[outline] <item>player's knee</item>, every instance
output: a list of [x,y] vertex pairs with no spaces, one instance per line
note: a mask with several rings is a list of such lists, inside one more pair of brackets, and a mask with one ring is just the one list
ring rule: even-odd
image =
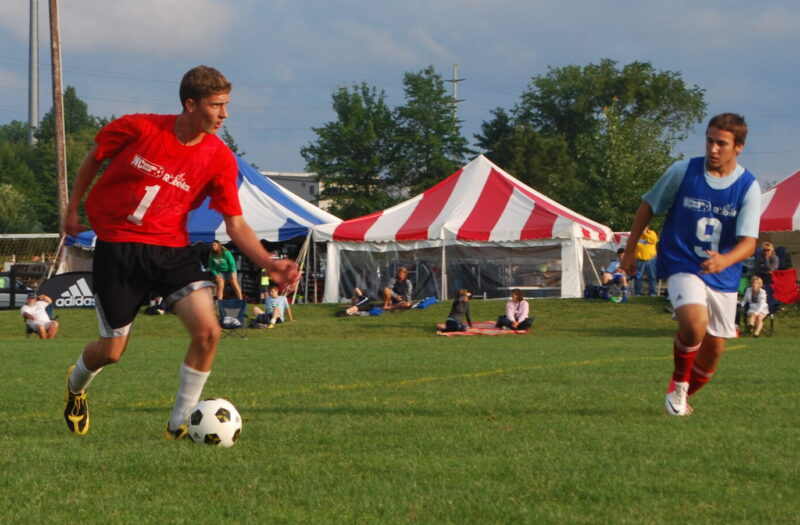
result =
[[199,328],[193,335],[193,339],[203,347],[214,347],[221,336],[221,329],[218,323],[213,323]]

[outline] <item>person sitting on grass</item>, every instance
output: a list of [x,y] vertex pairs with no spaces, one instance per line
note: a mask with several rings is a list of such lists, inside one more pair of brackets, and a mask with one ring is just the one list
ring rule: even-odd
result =
[[21,315],[25,318],[27,326],[42,339],[51,339],[56,337],[59,327],[58,321],[51,320],[47,312],[47,307],[52,304],[52,300],[49,296],[42,294],[37,296],[34,292],[28,294],[27,303],[20,308]]
[[740,305],[747,308],[746,314],[747,318],[747,329],[752,332],[753,337],[759,337],[760,333],[763,328],[763,320],[769,313],[769,309],[767,301],[767,293],[763,286],[763,281],[761,277],[757,276],[753,276],[750,281],[750,285],[746,290]]
[[[445,324],[445,328],[440,331],[444,332],[464,332],[473,326],[471,322],[469,302],[472,293],[465,289],[459,289],[456,298],[453,303],[449,314]],[[464,323],[466,320],[466,326]]]
[[520,289],[513,289],[511,292],[511,300],[506,303],[505,310],[505,314],[499,317],[496,324],[496,328],[519,330],[527,330],[532,326],[533,320],[529,313],[529,305]]
[[412,306],[411,299],[413,287],[411,281],[407,279],[408,271],[406,267],[400,266],[397,271],[396,277],[391,280],[388,285],[383,291],[383,298],[384,302],[383,307],[384,310],[395,309],[407,309]]
[[360,288],[356,287],[353,295],[350,300],[351,305],[345,310],[338,315],[345,316],[351,316],[356,315],[360,312],[368,312],[372,307],[371,300]]
[[268,296],[265,302],[266,312],[257,307],[253,308],[256,315],[256,324],[266,324],[269,329],[275,328],[276,323],[284,323],[284,313],[288,314],[289,321],[294,321],[291,309],[285,295],[280,295],[278,285],[272,283],[268,290]]

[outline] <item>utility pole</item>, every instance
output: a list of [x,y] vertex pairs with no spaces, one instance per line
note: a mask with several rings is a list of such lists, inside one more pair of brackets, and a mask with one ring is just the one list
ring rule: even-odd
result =
[[39,53],[38,46],[38,0],[30,0],[29,60],[29,91],[28,126],[28,144],[33,146],[36,142],[35,133],[39,125],[38,90],[39,85],[38,76],[38,57]]
[[57,201],[59,213],[59,217],[63,217],[67,207],[67,181],[65,135],[65,129],[61,65],[60,37],[58,11],[58,0],[49,0],[51,48],[52,75],[52,88],[55,134],[57,182]]
[[458,83],[466,79],[458,78],[458,64],[454,62],[453,67],[453,76],[452,80],[447,80],[446,82],[452,82],[452,113],[453,121],[456,122],[457,120],[457,104],[464,101],[464,99],[458,99]]

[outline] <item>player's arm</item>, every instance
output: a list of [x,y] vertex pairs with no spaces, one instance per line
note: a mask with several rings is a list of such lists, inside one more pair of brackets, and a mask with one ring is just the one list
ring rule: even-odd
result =
[[732,265],[742,261],[754,253],[759,233],[759,229],[761,209],[761,193],[759,183],[755,180],[747,190],[741,207],[737,215],[736,226],[737,243],[731,250],[724,254],[711,250],[705,251],[709,256],[701,265],[701,273],[717,273]]
[[268,272],[270,280],[280,284],[293,284],[299,276],[296,263],[288,259],[273,259],[272,255],[264,249],[254,232],[241,215],[223,215],[226,226],[226,231],[238,249],[253,262]]
[[86,229],[80,222],[78,211],[84,195],[99,171],[103,161],[96,161],[97,145],[94,145],[89,151],[85,157],[79,169],[76,177],[64,217],[62,217],[62,231],[74,236],[78,235],[82,231]]
[[636,262],[635,253],[636,245],[645,228],[648,224],[653,215],[653,210],[651,206],[648,202],[644,201],[640,204],[633,221],[623,257],[620,264],[622,270],[632,275],[636,273]]

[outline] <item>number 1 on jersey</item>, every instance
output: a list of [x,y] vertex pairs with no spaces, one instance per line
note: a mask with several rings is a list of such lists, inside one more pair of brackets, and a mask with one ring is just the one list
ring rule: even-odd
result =
[[145,194],[139,203],[135,211],[126,218],[133,223],[140,226],[142,225],[142,219],[155,198],[161,187],[160,185],[145,186]]

